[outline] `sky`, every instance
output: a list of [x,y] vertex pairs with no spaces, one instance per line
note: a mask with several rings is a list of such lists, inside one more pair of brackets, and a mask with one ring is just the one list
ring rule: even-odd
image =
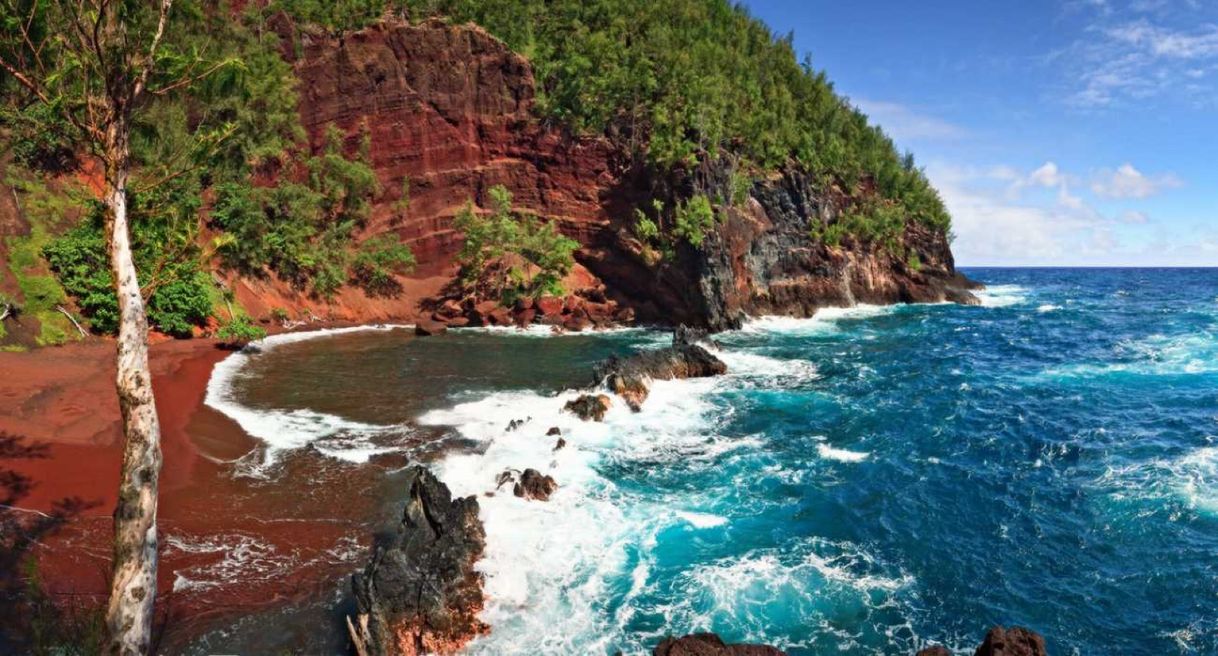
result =
[[953,213],[954,253],[960,266],[1218,266],[1218,0],[901,1],[747,0],[743,3],[778,34],[793,33],[796,51],[826,71],[838,90],[884,128],[902,150],[911,150]]

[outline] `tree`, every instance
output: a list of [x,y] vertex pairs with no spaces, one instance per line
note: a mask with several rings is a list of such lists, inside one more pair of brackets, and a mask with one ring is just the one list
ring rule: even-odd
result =
[[113,566],[106,617],[109,654],[147,654],[151,648],[157,565],[157,496],[161,464],[160,433],[148,362],[148,316],[132,253],[128,200],[132,171],[131,144],[133,119],[149,99],[184,89],[230,63],[226,61],[207,64],[199,53],[179,52],[165,44],[173,0],[0,0],[3,30],[0,34],[0,67],[7,76],[0,88],[49,109],[47,130],[70,130],[75,142],[102,165],[103,179],[104,235],[118,304],[117,389],[125,441],[118,499],[114,514]]

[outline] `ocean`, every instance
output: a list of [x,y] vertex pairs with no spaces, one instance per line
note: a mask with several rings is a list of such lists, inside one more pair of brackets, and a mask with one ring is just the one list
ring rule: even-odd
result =
[[[990,624],[1025,625],[1045,635],[1051,654],[1218,654],[1218,269],[966,269],[968,275],[987,284],[982,306],[920,305],[826,309],[810,319],[758,318],[715,338],[729,373],[714,379],[657,382],[639,414],[617,400],[603,423],[585,423],[561,410],[601,359],[668,343],[668,332],[643,329],[551,336],[544,330],[462,330],[429,339],[389,328],[273,338],[261,354],[231,356],[213,374],[207,403],[238,421],[262,446],[232,464],[232,473],[260,489],[303,489],[319,484],[310,472],[390,480],[407,461],[424,461],[459,495],[478,495],[489,544],[483,562],[490,634],[470,644],[469,654],[643,654],[665,635],[711,630],[731,641],[764,642],[798,654],[907,654],[933,642],[970,653]],[[498,473],[509,467],[542,469],[561,486],[547,503],[502,494],[487,497]],[[399,489],[384,484],[368,526],[387,524],[400,510]],[[256,629],[273,636],[302,619],[286,612]],[[249,647],[239,630],[210,637],[208,647]],[[568,446],[555,452],[548,428],[559,427]]]

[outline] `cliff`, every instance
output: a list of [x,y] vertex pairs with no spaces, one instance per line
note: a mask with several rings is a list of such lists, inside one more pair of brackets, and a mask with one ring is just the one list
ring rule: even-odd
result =
[[[455,273],[453,258],[462,241],[451,222],[467,201],[489,207],[488,189],[499,184],[511,191],[517,208],[556,221],[562,232],[578,241],[576,286],[599,289],[645,322],[730,328],[747,315],[770,314],[809,316],[819,307],[868,303],[970,301],[969,282],[956,273],[946,235],[909,222],[902,240],[902,258],[884,248],[847,240],[836,248],[812,239],[812,224],[831,222],[842,209],[842,196],[818,195],[807,177],[796,170],[783,171],[754,183],[746,203],[720,210],[721,219],[699,249],[684,243],[671,259],[651,262],[633,233],[634,209],[652,198],[681,199],[690,176],[658,174],[633,160],[606,138],[576,136],[540,120],[535,110],[536,86],[530,62],[475,25],[453,26],[435,20],[417,24],[383,22],[353,33],[334,35],[295,28],[284,19],[280,29],[300,83],[300,113],[313,145],[320,145],[327,125],[339,126],[353,145],[363,131],[370,135],[370,160],[386,192],[378,199],[364,238],[395,232],[411,247],[419,264],[400,298],[365,299],[348,289],[328,311],[335,318],[360,320],[414,317]],[[291,292],[276,284],[241,285],[238,297],[253,310],[293,301]],[[408,177],[410,207],[403,218],[393,208]]]

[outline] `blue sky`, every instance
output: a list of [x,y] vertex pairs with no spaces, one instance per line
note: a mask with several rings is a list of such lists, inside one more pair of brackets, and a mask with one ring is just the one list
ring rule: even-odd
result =
[[1080,0],[1007,2],[966,0],[921,2],[746,0],[749,10],[781,34],[793,30],[797,52],[810,54],[815,66],[826,70],[838,89],[882,125],[901,147],[914,152],[952,211],[956,236],[953,248],[959,265],[1218,266],[1218,0]]

